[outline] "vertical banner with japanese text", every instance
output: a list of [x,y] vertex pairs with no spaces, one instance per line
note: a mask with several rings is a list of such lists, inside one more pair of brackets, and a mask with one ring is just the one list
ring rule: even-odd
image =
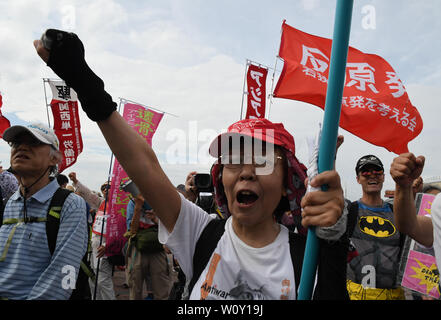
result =
[[0,138],[4,137],[3,136],[3,132],[10,127],[10,121],[5,117],[3,115],[1,111],[1,108],[3,104],[2,95],[0,91]]
[[266,96],[266,81],[268,70],[265,68],[252,64],[250,64],[248,68],[247,77],[247,86],[248,90],[247,101],[247,106],[246,119],[265,118]]
[[[106,227],[106,254],[109,256],[120,254],[126,240],[123,236],[126,231],[126,209],[130,199],[127,192],[120,190],[120,184],[130,179],[125,172],[116,158],[113,167],[111,185],[109,196],[108,211],[108,217]],[[163,113],[159,113],[140,105],[129,103],[125,103],[124,107],[123,116],[127,123],[151,145],[153,136],[163,116]]]
[[[408,152],[407,144],[421,132],[423,127],[423,122],[417,109],[412,105],[402,81],[388,62],[378,55],[365,53],[349,46],[346,68],[346,77],[342,100],[340,127],[350,132],[368,142],[383,147],[397,154]],[[282,36],[279,55],[284,61],[283,69],[274,91],[274,97],[303,101],[325,109],[325,104],[331,54],[332,40],[312,35],[296,29],[283,22],[282,29]]]
[[54,121],[53,129],[59,140],[60,151],[63,157],[61,162],[58,167],[58,172],[61,173],[65,169],[69,167],[75,163],[79,155],[82,151],[83,145],[80,128],[80,121],[78,111],[78,102],[77,95],[74,90],[67,86],[63,80],[48,80],[48,82],[52,92],[52,99],[50,103]]

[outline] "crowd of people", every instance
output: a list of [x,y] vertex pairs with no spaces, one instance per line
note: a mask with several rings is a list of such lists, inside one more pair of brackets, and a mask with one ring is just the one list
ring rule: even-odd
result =
[[[441,196],[435,196],[430,217],[416,215],[415,195],[422,192],[434,194],[441,193],[437,186],[423,183],[422,176],[425,158],[408,153],[395,157],[388,171],[376,155],[364,155],[355,164],[355,178],[361,188],[361,197],[354,201],[345,199],[338,172],[330,169],[307,179],[307,168],[296,158],[294,137],[279,123],[273,123],[266,119],[245,119],[234,123],[211,143],[209,152],[215,161],[210,171],[211,185],[211,202],[203,200],[196,180],[197,172],[190,172],[181,185],[174,186],[163,171],[153,149],[129,126],[116,110],[116,105],[104,88],[104,83],[89,67],[84,59],[84,48],[77,35],[57,30],[47,30],[34,44],[39,55],[55,73],[77,92],[83,109],[91,120],[96,121],[110,148],[140,193],[132,196],[126,211],[126,244],[121,251],[122,260],[106,254],[106,228],[108,192],[113,181],[107,180],[96,193],[79,181],[76,173],[57,174],[57,165],[61,158],[57,137],[51,129],[43,125],[13,126],[5,131],[3,137],[11,146],[10,169],[0,172],[0,183],[3,205],[0,233],[0,299],[83,299],[116,300],[112,279],[114,267],[124,270],[131,299],[178,300],[244,299],[251,300],[297,300],[308,226],[314,226],[319,245],[318,266],[312,299],[391,300],[418,299],[425,297],[405,290],[397,280],[406,237],[413,239],[426,248],[433,248],[437,262],[441,264]],[[389,200],[382,198],[382,188],[387,170],[396,184],[394,192],[388,194]],[[326,192],[319,188],[327,184]]]

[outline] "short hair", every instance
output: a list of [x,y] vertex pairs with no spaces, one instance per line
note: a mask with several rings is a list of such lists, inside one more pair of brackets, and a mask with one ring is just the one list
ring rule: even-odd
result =
[[50,149],[49,153],[49,157],[55,157],[57,162],[57,164],[53,166],[50,167],[49,175],[54,175],[56,176],[58,172],[58,165],[62,160],[62,155],[60,151],[51,146]]
[[58,174],[56,177],[58,184],[61,186],[68,183],[69,181],[67,177],[68,176],[66,176],[62,174]]

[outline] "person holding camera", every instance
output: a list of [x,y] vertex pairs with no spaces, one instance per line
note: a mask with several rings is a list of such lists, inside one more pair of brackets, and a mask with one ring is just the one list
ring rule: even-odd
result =
[[225,215],[218,208],[214,199],[214,190],[210,174],[197,173],[196,171],[193,171],[188,174],[186,179],[185,184],[186,199],[194,203],[200,207],[209,214],[218,219],[225,219]]

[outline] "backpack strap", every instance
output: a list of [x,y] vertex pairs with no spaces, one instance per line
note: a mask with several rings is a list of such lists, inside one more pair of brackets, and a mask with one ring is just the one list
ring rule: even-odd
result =
[[347,231],[347,235],[349,239],[352,235],[355,228],[357,222],[358,210],[358,201],[353,201],[355,202],[349,202],[348,207],[348,212]]
[[346,233],[337,241],[330,241],[319,238],[319,254],[318,261],[317,284],[314,293],[314,300],[349,300],[346,284],[347,272],[347,261],[349,242]]
[[202,272],[208,263],[210,258],[216,247],[225,230],[225,226],[226,220],[213,219],[213,220],[209,222],[202,232],[196,244],[195,251],[193,257],[193,276],[189,284],[188,289],[190,295],[193,289]]
[[3,197],[3,192],[1,186],[0,187],[0,227],[1,227],[3,223],[3,219],[5,207],[6,206],[7,198],[5,202],[4,200]]
[[60,222],[60,217],[63,204],[66,199],[72,191],[68,190],[69,189],[58,188],[54,194],[49,205],[46,221],[46,232],[49,250],[51,255],[55,252],[56,243]]
[[296,292],[298,292],[300,282],[303,263],[305,249],[306,243],[306,236],[296,233],[289,231],[289,238],[290,252],[292,263],[294,270]]

